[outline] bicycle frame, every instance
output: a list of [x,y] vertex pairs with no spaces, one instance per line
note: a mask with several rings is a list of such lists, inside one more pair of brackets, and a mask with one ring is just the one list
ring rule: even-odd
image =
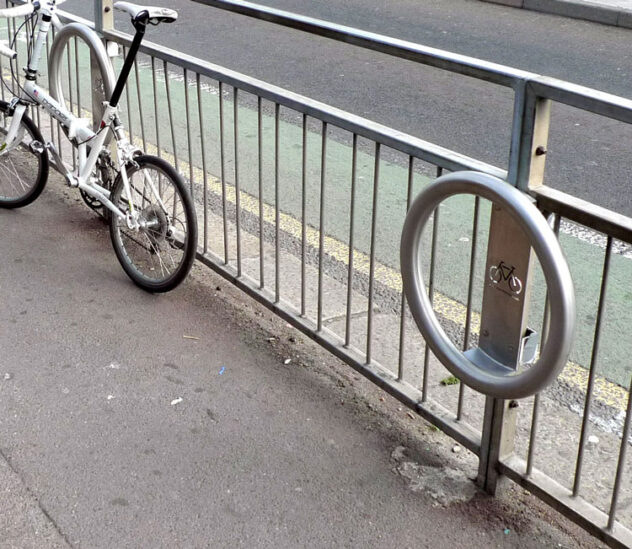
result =
[[[18,133],[21,120],[29,104],[36,104],[41,107],[68,130],[68,137],[77,149],[77,167],[74,172],[66,171],[65,176],[70,186],[77,187],[95,198],[116,215],[125,220],[130,228],[138,228],[139,224],[135,210],[131,200],[129,200],[129,214],[125,214],[109,200],[109,191],[98,184],[99,178],[93,175],[99,156],[104,148],[109,132],[113,133],[116,141],[118,165],[127,198],[131,196],[126,167],[133,159],[137,149],[133,147],[127,138],[117,115],[118,111],[117,106],[145,32],[144,26],[137,26],[133,43],[124,62],[113,93],[109,101],[104,102],[104,113],[97,132],[93,131],[86,122],[69,111],[46,91],[37,85],[36,77],[40,59],[51,24],[58,30],[63,26],[55,12],[56,7],[53,1],[49,0],[42,3],[40,9],[42,17],[38,24],[33,52],[26,73],[25,83],[21,88],[20,97],[12,100],[13,117],[5,143],[1,146],[0,151],[8,151],[20,144],[21,138]],[[66,169],[54,147],[49,143],[49,149],[60,169]],[[152,180],[149,185],[160,204],[164,207]],[[90,153],[86,154],[89,146]]]

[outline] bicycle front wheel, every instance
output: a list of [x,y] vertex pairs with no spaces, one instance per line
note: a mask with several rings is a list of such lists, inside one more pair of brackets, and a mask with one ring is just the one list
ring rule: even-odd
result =
[[140,229],[130,229],[126,220],[116,215],[111,216],[110,233],[114,249],[122,267],[135,284],[150,292],[166,292],[178,286],[188,274],[194,260],[197,247],[197,223],[193,201],[182,179],[172,166],[158,157],[144,155],[136,158],[135,163],[127,168],[131,196],[127,196],[121,174],[117,177],[112,190],[111,200],[126,216],[130,211],[130,203],[139,215]]
[[[47,181],[49,167],[47,153],[44,146],[43,138],[37,127],[27,116],[23,115],[15,142],[11,149],[0,151],[0,208],[15,208],[25,206],[34,201],[41,193]],[[3,127],[0,131],[6,135],[13,118],[7,114],[8,103],[0,101],[0,111],[4,122]]]

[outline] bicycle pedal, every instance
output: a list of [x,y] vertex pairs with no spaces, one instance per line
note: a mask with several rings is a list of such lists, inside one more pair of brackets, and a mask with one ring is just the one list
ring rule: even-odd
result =
[[64,164],[55,146],[51,141],[46,144],[46,148],[50,153],[55,163],[64,176],[68,185],[71,186],[77,186],[77,185],[71,173],[66,169]]
[[30,150],[34,153],[37,154],[42,154],[45,150],[45,146],[40,141],[34,140],[29,145]]

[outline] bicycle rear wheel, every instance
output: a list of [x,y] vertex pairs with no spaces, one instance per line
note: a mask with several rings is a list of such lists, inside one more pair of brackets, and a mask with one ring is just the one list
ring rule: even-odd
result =
[[135,211],[140,213],[141,229],[130,229],[126,221],[115,215],[111,216],[110,233],[114,249],[122,267],[135,284],[150,292],[166,292],[178,286],[188,274],[194,260],[197,247],[197,222],[192,199],[182,179],[172,166],[158,157],[144,155],[136,158],[135,163],[126,169],[130,185],[131,196],[127,196],[120,173],[114,184],[111,201],[125,213],[129,212],[131,202]]
[[[37,127],[28,116],[23,115],[20,124],[16,141],[10,149],[0,152],[0,208],[14,208],[26,206],[35,200],[41,193],[45,186],[48,177],[49,165],[47,153],[44,146],[43,138]],[[13,118],[7,114],[8,104],[0,100],[0,112],[4,121],[4,126],[0,131],[6,134]]]

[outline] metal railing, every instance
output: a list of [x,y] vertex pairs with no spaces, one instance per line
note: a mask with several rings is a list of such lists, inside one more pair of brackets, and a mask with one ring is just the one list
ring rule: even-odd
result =
[[[614,548],[632,545],[632,514],[628,506],[619,510],[619,501],[632,497],[626,454],[630,436],[630,372],[624,368],[628,383],[611,384],[598,375],[606,305],[627,309],[607,292],[613,268],[620,279],[627,272],[629,259],[614,250],[616,241],[632,244],[632,220],[545,185],[545,161],[552,103],[559,103],[626,123],[632,123],[632,101],[526,72],[273,9],[232,0],[198,0],[204,4],[308,32],[511,89],[514,101],[507,171],[289,91],[162,46],[146,43],[142,48],[122,106],[129,134],[142,147],[170,159],[190,184],[200,219],[199,259],[479,457],[479,484],[493,493],[500,475],[519,483]],[[519,403],[486,403],[484,398],[453,382],[422,342],[403,299],[397,253],[401,226],[412,197],[438,174],[473,169],[499,177],[533,196],[558,233],[573,273],[589,256],[593,270],[602,272],[595,292],[580,298],[593,307],[594,324],[584,329],[585,351],[577,352],[555,388]],[[482,255],[490,204],[477,198],[440,207],[434,215],[426,267],[434,308],[465,350],[478,338]],[[81,113],[90,91],[79,75],[87,60],[76,42],[68,55],[68,101]],[[95,1],[97,31],[124,50],[131,45],[131,36],[113,29],[110,0]],[[534,317],[540,333],[546,333],[545,295],[535,295]],[[64,152],[62,132],[36,114],[36,118]],[[579,226],[604,236],[591,245],[575,237]],[[460,234],[458,257],[447,256],[446,235]],[[596,470],[590,432],[599,432],[601,453]],[[516,429],[506,428],[506,409],[518,416]],[[564,421],[563,430],[552,432],[555,421]],[[595,483],[588,489],[582,480],[587,474]],[[544,471],[553,460],[559,460],[557,469]],[[604,255],[601,264],[595,262],[595,249]],[[605,473],[615,477],[608,483],[600,477]],[[603,417],[614,418],[605,430]]]

